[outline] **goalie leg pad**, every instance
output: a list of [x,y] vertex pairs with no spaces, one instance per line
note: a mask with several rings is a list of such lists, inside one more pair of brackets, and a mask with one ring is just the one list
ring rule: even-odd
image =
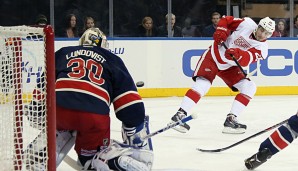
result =
[[123,170],[130,170],[132,171],[137,170],[148,171],[152,168],[154,156],[152,151],[143,149],[139,149],[134,147],[130,147],[124,146],[116,141],[112,141],[111,145],[105,149],[97,153],[94,157],[92,161],[92,168],[99,168],[99,164],[103,164],[102,163],[97,161],[105,161],[107,162],[110,169]]
[[131,148],[125,148],[121,147],[118,143],[114,142],[112,142],[110,146],[105,149],[104,149],[94,155],[93,159],[99,159],[107,161],[108,160],[124,155],[131,155],[133,152],[129,149]]
[[129,156],[136,160],[137,160],[143,163],[151,170],[152,166],[153,166],[154,156],[153,151],[149,150],[141,149],[131,149],[132,152],[134,152],[130,155]]
[[150,171],[150,169],[143,163],[136,160],[129,156],[120,156],[118,159],[117,163],[118,163],[121,168],[127,171]]
[[81,161],[78,161],[78,165],[81,166],[83,171],[95,170],[98,171],[110,171],[110,169],[109,167],[104,161],[100,160],[96,160],[90,159],[92,160],[88,160],[83,167],[80,162]]

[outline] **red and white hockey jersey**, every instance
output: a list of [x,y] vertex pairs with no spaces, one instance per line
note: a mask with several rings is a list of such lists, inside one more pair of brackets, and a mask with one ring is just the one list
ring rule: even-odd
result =
[[[245,57],[244,62],[246,66],[261,59],[261,60],[266,58],[268,54],[268,45],[266,41],[259,41],[255,39],[253,32],[258,27],[256,23],[250,18],[246,17],[242,19],[240,18],[235,18],[232,16],[224,16],[218,24],[218,27],[223,27],[228,29],[231,33],[227,39],[224,43],[229,48],[238,48],[247,52]],[[213,58],[217,65],[220,70],[224,70],[229,68],[232,66],[236,66],[236,63],[232,60],[227,59],[224,54],[226,50],[224,46],[218,45],[215,42],[211,47],[211,53]]]

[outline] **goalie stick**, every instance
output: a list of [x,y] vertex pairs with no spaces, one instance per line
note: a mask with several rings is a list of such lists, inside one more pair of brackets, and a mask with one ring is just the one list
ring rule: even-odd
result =
[[210,150],[197,148],[198,151],[205,152],[219,152],[224,151],[231,148],[236,146],[250,139],[258,136],[275,128],[287,122],[289,120],[287,119],[283,121],[274,125],[263,130],[246,138],[231,145],[223,148],[216,149],[212,149]]
[[133,143],[136,144],[141,143],[141,142],[150,138],[167,130],[179,125],[187,122],[193,119],[196,119],[197,117],[197,115],[195,114],[191,114],[193,115],[190,115],[186,117],[179,121],[169,124],[165,127],[158,130],[147,135],[143,137],[139,137],[133,140]]

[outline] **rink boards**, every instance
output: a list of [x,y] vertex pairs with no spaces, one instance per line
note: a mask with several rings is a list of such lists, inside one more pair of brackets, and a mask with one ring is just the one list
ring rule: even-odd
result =
[[[179,96],[183,96],[186,91],[193,83],[191,76],[198,60],[202,54],[212,43],[212,39],[192,39],[188,38],[172,39],[160,38],[150,39],[128,38],[109,39],[109,47],[111,52],[122,58],[135,81],[142,81],[146,84],[138,90],[143,97],[156,97]],[[253,64],[246,68],[244,68],[247,73],[257,69],[257,72],[250,78],[256,83],[258,87],[256,95],[285,95],[298,94],[298,49],[296,45],[298,44],[298,39],[292,38],[293,39],[272,39],[268,40],[269,48],[269,54],[267,58],[257,64]],[[24,85],[31,87],[35,84],[37,77],[42,71],[43,61],[37,60],[39,56],[32,51],[24,50],[22,62],[23,78]],[[228,89],[222,79],[216,78],[213,83],[213,85],[207,95],[212,96],[220,96],[233,95],[234,93]],[[78,39],[57,39],[55,42],[55,52],[62,47],[76,45],[78,44]],[[31,92],[24,92],[25,95],[30,97]]]

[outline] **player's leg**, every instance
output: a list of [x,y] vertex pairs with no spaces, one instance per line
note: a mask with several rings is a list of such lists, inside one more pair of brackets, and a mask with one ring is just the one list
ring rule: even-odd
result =
[[106,148],[110,143],[110,119],[109,115],[104,115],[96,114],[85,112],[75,110],[71,110],[60,107],[57,107],[57,130],[76,130],[77,132],[75,144],[75,150],[78,156],[78,163],[84,166],[88,161],[92,159],[95,154],[102,149]]
[[244,75],[237,66],[235,66],[223,71],[219,72],[218,76],[222,78],[225,83],[233,90],[239,91],[239,95],[238,93],[235,98],[230,111],[224,123],[224,128],[222,132],[224,133],[228,133],[235,134],[244,133],[246,130],[247,126],[244,124],[239,123],[237,118],[243,111],[249,103],[251,98],[253,97],[256,91],[256,86],[254,82],[248,79],[246,79]]
[[[195,70],[193,75],[193,79],[195,82],[191,88],[187,91],[184,97],[180,107],[176,114],[171,118],[172,122],[176,122],[186,117],[187,115],[191,110],[198,102],[209,90],[214,79],[218,71],[218,69],[215,62],[213,61],[210,50],[209,49],[205,51],[205,52],[200,58],[198,62]],[[185,123],[173,128],[174,129],[178,131],[183,133],[187,132],[190,128],[191,127],[187,124]]]
[[272,155],[274,155],[286,147],[293,142],[293,140],[297,138],[298,134],[298,118],[297,114],[289,118],[288,122],[285,124],[281,126],[275,131],[265,140],[260,144],[260,147],[258,152],[249,158],[245,160],[245,165],[248,169],[252,170],[256,168],[262,164],[268,160],[266,159],[270,159]]

